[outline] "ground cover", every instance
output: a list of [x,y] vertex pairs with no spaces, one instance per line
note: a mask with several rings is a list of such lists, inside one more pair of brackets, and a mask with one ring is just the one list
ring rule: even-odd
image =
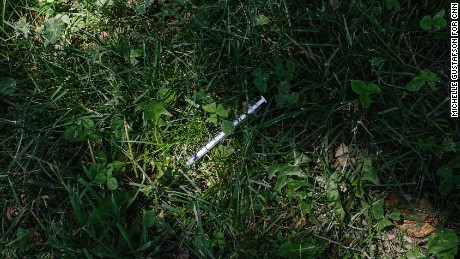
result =
[[[126,1],[2,0],[0,79],[0,190],[1,217],[0,252],[3,257],[148,257],[153,258],[328,257],[423,258],[427,255],[453,259],[458,250],[460,182],[459,123],[449,118],[448,100],[449,64],[449,1],[215,1]],[[198,162],[188,167],[184,162],[221,129],[232,134]],[[227,125],[262,95],[269,101],[240,127],[233,129]]]

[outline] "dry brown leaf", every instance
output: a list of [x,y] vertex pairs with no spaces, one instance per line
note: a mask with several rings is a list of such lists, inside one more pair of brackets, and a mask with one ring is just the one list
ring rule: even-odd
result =
[[6,211],[6,217],[8,221],[10,221],[14,219],[15,217],[19,215],[19,209],[14,205],[12,205],[8,207]]
[[391,192],[386,195],[384,202],[386,209],[399,209],[402,218],[399,220],[394,220],[393,223],[396,227],[408,235],[419,238],[425,237],[434,233],[441,220],[442,213],[436,211],[430,201],[426,199],[417,199],[411,204],[402,201],[402,200],[395,192]]
[[179,252],[176,257],[178,259],[188,259],[190,256],[188,250],[183,250],[179,251]]
[[334,155],[334,157],[336,160],[333,166],[334,169],[339,171],[341,170],[348,165],[353,164],[354,164],[355,160],[350,154],[349,151],[349,147],[346,145],[342,143],[336,149]]
[[400,204],[400,200],[399,195],[398,195],[394,192],[389,192],[386,196],[384,201],[385,209],[388,209],[393,208],[399,205]]
[[39,247],[43,244],[41,237],[41,234],[39,232],[35,231],[36,232],[33,232],[29,238],[29,240],[30,242],[35,244],[38,248]]

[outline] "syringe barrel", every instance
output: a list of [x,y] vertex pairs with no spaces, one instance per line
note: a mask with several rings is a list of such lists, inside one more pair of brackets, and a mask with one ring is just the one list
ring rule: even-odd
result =
[[[188,165],[190,165],[198,160],[203,156],[216,145],[226,137],[226,134],[223,132],[221,132],[216,136],[197,152],[185,163]],[[236,126],[247,118],[247,115],[252,113],[262,105],[267,100],[262,96],[261,95],[261,99],[256,103],[248,108],[248,110],[246,114],[242,114],[239,118],[233,121],[233,124],[236,128]]]

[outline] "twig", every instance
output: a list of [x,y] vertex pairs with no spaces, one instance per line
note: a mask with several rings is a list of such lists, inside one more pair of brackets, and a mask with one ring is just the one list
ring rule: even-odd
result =
[[321,239],[328,241],[330,243],[334,244],[343,248],[344,249],[349,250],[353,250],[362,253],[366,258],[371,259],[371,258],[366,251],[362,250],[363,249],[347,246],[345,246],[341,244],[340,243],[327,238],[316,234],[313,234],[313,236],[314,236]]
[[89,139],[88,141],[88,146],[92,160],[93,164],[96,164],[96,162],[92,148]]
[[136,178],[138,178],[138,174],[135,161],[134,160],[134,155],[132,150],[130,141],[129,136],[128,129],[127,125],[126,118],[124,118],[124,124],[125,134],[127,141],[128,147],[130,154],[133,165],[133,169],[135,173]]

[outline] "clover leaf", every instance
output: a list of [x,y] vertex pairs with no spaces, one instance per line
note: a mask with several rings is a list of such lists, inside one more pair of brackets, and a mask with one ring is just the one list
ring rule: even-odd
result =
[[235,128],[235,127],[231,121],[225,120],[222,123],[222,124],[221,128],[224,133],[228,135],[229,134],[233,133],[233,132]]
[[16,80],[12,78],[7,78],[9,77],[0,79],[0,95],[13,95],[16,90]]
[[400,10],[401,7],[399,2],[398,1],[398,0],[386,0],[386,5],[388,9],[390,9],[394,8],[396,12],[397,11],[401,11]]
[[94,183],[99,184],[97,185],[106,184],[109,190],[116,190],[118,187],[118,183],[115,177],[113,177],[113,167],[111,167],[105,168],[105,166],[101,164],[93,164],[90,169],[90,171],[93,171],[93,175],[95,172],[96,176],[94,178]]
[[425,84],[427,84],[434,90],[436,89],[435,86],[436,83],[439,79],[435,74],[429,71],[423,70],[420,75],[413,78],[410,82],[406,84],[406,89],[409,91],[415,92],[420,90]]
[[279,91],[282,93],[289,93],[291,86],[291,84],[287,81],[281,81],[278,86]]
[[447,20],[444,18],[445,14],[445,9],[442,9],[433,17],[429,15],[424,16],[420,22],[420,26],[423,30],[427,31],[440,29],[446,27],[447,25]]
[[254,77],[253,83],[256,88],[261,92],[265,93],[267,90],[267,82],[269,79],[269,74],[265,72],[263,72],[261,68],[256,68],[258,69],[253,70],[252,74]]
[[154,125],[160,126],[164,126],[166,124],[164,120],[162,119],[162,115],[172,116],[171,115],[162,103],[157,101],[147,101],[137,105],[135,110],[136,112],[140,111],[143,112],[143,117],[145,122],[150,122]]
[[428,252],[434,255],[438,258],[454,258],[458,251],[458,245],[459,239],[456,233],[452,230],[438,230],[435,235],[430,237],[428,240]]
[[355,93],[359,95],[359,99],[363,108],[367,109],[369,108],[372,101],[370,96],[373,94],[377,94],[382,92],[381,91],[380,87],[373,83],[367,84],[364,81],[360,80],[353,80],[352,83],[352,89]]
[[224,118],[228,116],[228,110],[224,108],[225,107],[221,104],[217,104],[215,102],[205,105],[202,106],[203,110],[207,111],[207,112],[211,113],[210,117],[206,119],[206,122],[210,122],[214,124],[215,124],[218,122],[217,117],[218,119],[217,115]]
[[56,16],[57,17],[50,18],[44,21],[43,24],[44,29],[43,32],[43,37],[45,40],[45,46],[56,43],[64,32],[66,27],[66,24],[64,20],[60,17]]

